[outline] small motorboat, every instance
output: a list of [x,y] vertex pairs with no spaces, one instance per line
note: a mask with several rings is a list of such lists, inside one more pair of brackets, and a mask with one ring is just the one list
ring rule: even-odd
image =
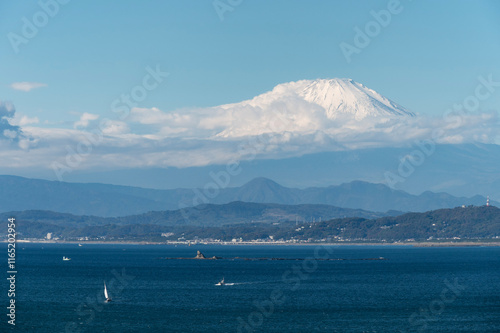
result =
[[63,261],[70,261],[71,259],[71,258],[63,256]]
[[225,285],[224,277],[221,281],[216,284],[216,286],[221,286]]

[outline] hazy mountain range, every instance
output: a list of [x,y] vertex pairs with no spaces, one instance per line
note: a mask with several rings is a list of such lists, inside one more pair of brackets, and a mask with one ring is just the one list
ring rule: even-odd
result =
[[484,205],[487,199],[479,195],[469,198],[457,197],[444,193],[425,192],[419,195],[412,195],[402,191],[389,189],[386,185],[356,181],[335,186],[306,188],[302,189],[284,187],[266,178],[257,178],[240,187],[219,188],[216,195],[206,189],[184,189],[160,190],[101,184],[68,183],[25,178],[13,176],[0,176],[0,212],[32,210],[44,210],[81,215],[92,215],[105,217],[130,215],[156,211],[174,210],[206,203],[221,204],[237,201],[256,203],[268,203],[289,205],[310,204],[319,204],[352,209],[361,209],[372,212],[401,211],[412,211],[419,212],[442,208],[449,208],[464,205]]

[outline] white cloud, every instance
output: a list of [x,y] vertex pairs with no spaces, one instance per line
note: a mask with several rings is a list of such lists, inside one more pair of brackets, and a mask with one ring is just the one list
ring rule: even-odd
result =
[[27,125],[34,124],[38,124],[39,122],[39,118],[37,117],[29,117],[25,115],[21,116],[20,116],[17,114],[16,114],[11,123],[14,125],[22,127]]
[[100,129],[104,135],[112,136],[126,134],[130,132],[130,129],[126,122],[115,120],[105,119],[100,125]]
[[165,113],[161,111],[157,108],[154,107],[149,109],[147,108],[132,108],[130,115],[131,120],[142,124],[153,125],[153,124],[164,123],[172,120],[172,116]]
[[16,110],[13,104],[9,102],[6,102],[0,101],[0,119],[12,119],[15,115]]
[[28,92],[32,90],[38,88],[45,87],[48,85],[44,83],[32,82],[15,82],[11,84],[11,88],[22,91]]
[[3,135],[7,138],[11,139],[15,139],[17,136],[17,132],[12,130],[6,129],[3,131]]
[[[158,135],[168,125],[162,123],[149,127],[152,131],[142,135],[131,132],[132,126],[121,121],[110,120],[103,122],[101,132],[96,132],[99,127],[90,125],[86,128],[66,129],[32,127],[23,127],[23,132],[32,139],[20,140],[19,145],[23,150],[11,147],[3,148],[0,154],[0,166],[13,161],[22,161],[20,167],[40,167],[49,169],[54,160],[63,164],[74,163],[75,169],[163,167],[185,167],[227,163],[232,160],[267,159],[275,159],[291,157],[320,152],[379,147],[410,146],[418,139],[430,139],[435,131],[444,130],[435,143],[459,143],[472,142],[493,143],[497,140],[500,127],[495,114],[466,115],[459,127],[441,118],[418,117],[402,121],[391,121],[380,123],[374,123],[367,118],[361,121],[344,122],[345,126],[324,124],[318,129],[306,126],[307,131],[283,129],[280,133],[267,132],[256,135],[220,137],[213,134],[221,130],[217,124],[217,131],[206,130],[207,125],[200,122],[205,116],[198,116],[198,122],[193,121],[196,111],[190,115],[190,121],[200,127],[186,127],[183,134],[174,133]],[[291,124],[288,128],[302,128],[301,125]],[[8,156],[2,163],[1,156]],[[186,137],[186,131],[193,134]],[[156,111],[152,111],[158,115],[163,116]]]
[[12,141],[22,135],[19,127],[12,124],[14,117],[15,119],[16,109],[12,103],[0,101],[0,133],[1,131],[0,139],[7,139]]
[[74,123],[74,128],[78,128],[80,127],[85,128],[89,126],[90,122],[98,119],[99,117],[99,115],[88,113],[86,113],[86,112],[82,114],[79,120]]

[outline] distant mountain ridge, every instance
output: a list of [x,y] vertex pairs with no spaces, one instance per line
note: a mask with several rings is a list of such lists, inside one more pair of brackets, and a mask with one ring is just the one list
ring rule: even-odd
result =
[[[240,186],[258,177],[265,177],[290,188],[325,187],[334,184],[340,184],[358,180],[374,183],[387,184],[386,172],[398,175],[402,159],[406,158],[417,146],[396,148],[375,148],[308,154],[298,157],[291,157],[283,159],[257,159],[249,160],[242,158],[239,162],[244,172],[232,178],[230,186]],[[418,195],[426,191],[443,192],[459,197],[471,197],[479,194],[500,201],[500,174],[497,167],[500,163],[500,145],[478,144],[438,144],[433,154],[427,157],[422,165],[417,166],[412,174],[393,184],[393,188]],[[68,174],[66,180],[70,182],[114,183],[123,185],[166,189],[199,187],[212,181],[210,174],[217,173],[226,168],[226,164],[218,164],[180,169],[174,168],[154,168],[131,170],[110,170],[97,173],[79,174]],[[53,173],[46,173],[39,176],[24,176],[32,178],[53,178]]]
[[[205,190],[182,189],[160,190],[92,183],[69,183],[26,178],[14,176],[0,176],[0,212],[32,210],[44,210],[81,215],[92,215],[106,217],[134,215],[154,211],[174,210],[203,203],[223,204],[235,201],[291,205],[304,204],[322,204],[345,208],[382,212],[391,210],[420,212],[443,208],[451,208],[463,205],[484,205],[487,199],[479,195],[471,198],[457,197],[444,193],[425,192],[419,195],[409,194],[403,191],[393,190],[382,184],[374,184],[360,181],[356,181],[335,186],[299,189],[284,187],[271,180],[264,178],[257,178],[240,187],[231,187],[220,189],[218,195],[212,198],[203,194]],[[499,205],[495,201],[492,205]]]

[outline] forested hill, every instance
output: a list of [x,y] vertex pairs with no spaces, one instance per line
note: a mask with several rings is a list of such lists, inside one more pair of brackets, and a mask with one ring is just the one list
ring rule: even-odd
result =
[[[363,241],[390,242],[409,241],[444,240],[495,239],[500,242],[500,209],[492,206],[488,207],[484,206],[472,207],[443,209],[421,213],[410,213],[393,217],[384,217],[375,219],[353,218],[345,218],[313,223],[302,223],[298,228],[295,224],[281,225],[265,225],[259,224],[226,226],[222,229],[211,229],[203,230],[191,228],[185,228],[181,230],[186,239],[205,238],[209,237],[229,240],[240,237],[244,240],[263,239],[271,236],[275,239],[291,240],[289,239],[316,241],[320,240],[328,242]],[[177,236],[172,235],[172,239]]]
[[[397,216],[367,218],[357,217],[338,218],[320,222],[317,218],[315,222],[301,220],[297,222],[294,217],[303,207],[294,207],[294,212],[289,212],[280,218],[266,210],[266,220],[251,219],[260,215],[248,216],[246,220],[234,220],[228,224],[206,224],[194,213],[203,215],[201,211],[191,212],[197,223],[167,223],[169,216],[163,215],[167,220],[163,221],[161,212],[142,215],[139,221],[137,217],[115,218],[103,218],[70,216],[56,213],[45,214],[43,219],[35,219],[27,212],[17,215],[19,236],[42,238],[49,232],[63,239],[82,237],[97,238],[107,240],[128,239],[158,241],[184,239],[211,239],[230,240],[237,237],[243,240],[268,239],[323,241],[385,241],[389,242],[415,240],[415,241],[449,239],[500,239],[500,209],[492,206],[485,206],[435,210],[423,213],[409,213]],[[230,222],[229,216],[235,216],[243,212],[242,208],[247,206],[242,203],[233,203],[232,214],[221,215],[223,205],[207,205],[209,217]],[[161,237],[161,233],[169,233],[168,238]],[[278,211],[270,211],[274,214]]]
[[460,207],[452,209],[443,209],[421,213],[409,213],[393,217],[384,217],[372,220],[347,218],[343,219],[336,219],[315,224],[308,230],[304,228],[304,237],[341,237],[345,239],[362,239],[396,241],[411,239],[422,240],[431,239],[474,238],[491,238],[500,236],[500,209],[492,206],[482,206],[478,207]]

